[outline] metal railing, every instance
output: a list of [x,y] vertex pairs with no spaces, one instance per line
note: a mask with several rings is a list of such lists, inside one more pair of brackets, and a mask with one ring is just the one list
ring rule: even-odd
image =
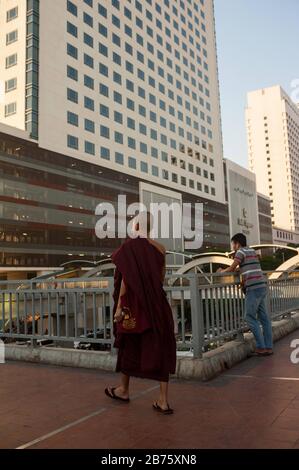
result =
[[[0,336],[7,341],[32,342],[32,344],[49,342],[56,345],[111,350],[113,343],[112,295],[114,283],[112,278],[95,278],[86,280],[75,279],[27,281],[0,281]],[[244,317],[244,296],[239,286],[239,277],[227,274],[192,274],[168,276],[165,283],[165,290],[172,309],[175,322],[178,350],[192,352],[195,357],[200,357],[204,351],[218,346],[224,342],[239,337],[248,329]],[[268,279],[268,302],[271,316],[274,321],[299,309],[299,281],[298,272],[290,272],[277,279]]]
[[113,340],[111,330],[112,323],[113,287],[113,278],[104,278],[100,279],[94,279],[83,282],[76,279],[41,281],[36,282],[12,281],[5,281],[0,283],[0,336],[13,339],[49,340],[53,341],[78,343],[83,342],[94,343],[111,347]]

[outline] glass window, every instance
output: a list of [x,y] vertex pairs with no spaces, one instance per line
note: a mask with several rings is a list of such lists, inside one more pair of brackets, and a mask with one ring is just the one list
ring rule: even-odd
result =
[[78,81],[78,70],[70,66],[67,66],[67,74],[68,78],[70,78],[76,81]]
[[125,31],[126,35],[127,35],[132,38],[133,34],[132,32],[132,28],[131,28],[127,25],[125,25]]
[[100,150],[100,154],[101,158],[108,160],[110,160],[110,151],[109,149],[105,147],[101,147]]
[[127,79],[126,82],[126,86],[127,90],[132,91],[130,92],[134,93],[134,83],[130,80]]
[[69,148],[76,149],[76,151],[79,147],[79,141],[77,137],[71,135],[67,135],[67,145]]
[[109,97],[109,90],[107,86],[103,84],[100,83],[99,88],[99,90],[100,94],[104,96]]
[[109,139],[110,137],[110,131],[108,127],[101,125],[100,128],[100,135],[105,138]]
[[108,77],[109,73],[108,72],[108,67],[105,65],[101,63],[99,63],[99,73],[107,77]]
[[84,4],[85,3],[92,8],[93,6],[93,0],[84,0]]
[[119,132],[115,131],[114,134],[114,139],[116,143],[123,144],[123,134]]
[[125,16],[131,20],[132,18],[132,14],[130,10],[126,7],[125,6],[124,11]]
[[84,123],[84,127],[86,131],[93,133],[95,132],[95,123],[92,121],[88,119],[85,119]]
[[112,24],[118,28],[120,28],[120,19],[118,17],[113,14],[112,15]]
[[131,73],[133,74],[134,72],[134,67],[132,63],[128,61],[126,61],[126,70]]
[[131,45],[127,43],[125,43],[125,50],[128,54],[133,55],[133,49]]
[[144,56],[141,52],[137,51],[137,60],[142,63],[144,63]]
[[127,99],[127,108],[133,111],[135,110],[135,106],[134,101],[128,98]]
[[112,4],[115,8],[119,10],[120,8],[120,4],[119,0],[112,0]]
[[154,158],[158,158],[158,149],[154,147],[151,147],[151,156]]
[[122,165],[124,164],[124,155],[122,153],[116,152],[115,153],[115,162]]
[[93,48],[94,44],[93,39],[94,38],[86,33],[84,33],[84,43]]
[[142,3],[137,0],[135,1],[135,5],[138,11],[139,10],[141,13],[142,11]]
[[123,124],[123,117],[122,113],[118,112],[119,111],[114,111],[114,121],[120,124]]
[[106,18],[107,18],[107,10],[103,5],[99,3],[98,6],[98,11],[100,15]]
[[7,57],[6,58],[6,69],[14,66],[17,65],[17,53],[11,55]]
[[136,149],[136,142],[134,138],[128,137],[128,147],[134,149]]
[[145,81],[145,76],[144,72],[140,69],[138,69],[138,73],[136,74],[138,74],[138,78],[144,81]]
[[143,21],[138,17],[136,17],[136,25],[141,29],[143,29]]
[[158,177],[159,175],[159,170],[157,166],[152,166],[152,175]]
[[78,115],[72,112],[68,111],[67,114],[67,121],[68,123],[77,127],[78,127],[79,123],[79,119]]
[[16,114],[17,110],[17,103],[15,102],[13,102],[6,105],[5,106],[5,117],[7,117],[11,115]]
[[121,66],[121,56],[118,54],[114,52],[113,53],[113,62]]
[[151,139],[156,140],[158,139],[158,135],[156,130],[152,129],[151,128],[150,133]]
[[162,144],[166,145],[167,147],[167,136],[163,134],[161,134],[161,138],[160,139]]
[[140,144],[140,152],[144,154],[147,154],[147,144],[146,144],[142,142]]
[[85,141],[85,153],[93,155],[95,155],[95,144],[91,142],[87,141]]
[[152,94],[149,95],[149,100],[151,104],[156,105],[156,97]]
[[75,59],[79,58],[78,57],[78,49],[74,46],[68,43],[67,46],[67,54]]
[[67,11],[74,15],[75,16],[77,16],[77,7],[74,3],[69,0],[67,0]]
[[5,92],[7,93],[16,89],[17,87],[17,78],[15,77],[16,78],[12,78],[6,81],[5,82]]
[[85,96],[84,99],[84,104],[85,108],[89,109],[90,110],[94,111],[94,100],[90,98]]
[[154,113],[154,111],[150,111],[150,120],[153,122],[157,122],[157,115],[158,114]]
[[119,47],[121,46],[121,40],[119,36],[114,33],[112,35],[112,42]]
[[135,120],[131,118],[128,117],[127,120],[127,124],[128,128],[135,130]]
[[136,169],[136,159],[133,157],[129,157],[128,160],[128,164],[129,168]]
[[14,19],[18,17],[18,6],[15,7],[11,9],[6,12],[6,21],[8,22],[13,20]]
[[138,110],[139,108],[139,114],[144,117],[146,117],[146,108],[144,106],[140,105],[139,104]]
[[119,84],[120,86],[122,83],[122,76],[118,73],[114,71],[113,74],[113,78],[114,82]]
[[114,101],[120,104],[122,104],[122,95],[119,93],[115,91],[114,92]]
[[94,89],[94,79],[91,77],[87,75],[84,75],[84,85],[89,88],[92,89]]
[[167,122],[165,118],[161,117],[160,118],[160,125],[165,128],[167,127]]
[[109,118],[109,108],[106,106],[102,104],[100,104],[100,115],[105,116],[103,117]]
[[108,57],[108,47],[101,43],[99,43],[99,53],[107,57]]
[[15,31],[12,31],[6,34],[6,45],[10,44],[17,41],[18,39],[18,30],[13,30]]
[[145,99],[146,95],[146,94],[145,90],[141,87],[138,87],[138,96],[144,99]]
[[102,36],[106,37],[108,36],[108,32],[107,28],[102,24],[100,22],[98,26],[99,32]]
[[73,36],[77,38],[78,34],[78,30],[77,27],[68,21],[67,24],[67,32]]
[[68,88],[67,89],[67,98],[68,100],[73,102],[77,104],[78,102],[78,94],[75,90]]
[[168,162],[168,156],[167,152],[163,151],[162,150],[161,155],[162,161],[167,162]]
[[139,125],[139,130],[140,134],[147,135],[147,129],[146,125],[145,125],[141,123]]
[[140,166],[141,172],[148,173],[148,164],[145,162],[141,161],[140,164]]

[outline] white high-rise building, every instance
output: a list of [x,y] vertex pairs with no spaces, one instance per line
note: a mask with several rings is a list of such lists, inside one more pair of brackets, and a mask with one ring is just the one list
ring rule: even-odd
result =
[[224,202],[221,127],[213,0],[121,0],[0,0],[0,77],[1,83],[0,122],[23,130],[43,148],[149,181],[215,201]]
[[271,198],[271,212],[273,226],[292,232],[299,232],[299,109],[280,86],[269,87],[248,93],[248,105],[246,111],[246,121],[248,141],[249,169],[256,174],[257,190]]

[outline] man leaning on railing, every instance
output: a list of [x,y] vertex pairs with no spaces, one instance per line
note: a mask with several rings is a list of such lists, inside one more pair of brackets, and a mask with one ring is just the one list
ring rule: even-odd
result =
[[258,257],[254,249],[248,247],[245,234],[239,233],[231,237],[232,249],[235,253],[232,265],[219,271],[224,272],[233,272],[239,269],[242,286],[245,296],[245,319],[255,338],[256,344],[255,355],[260,356],[267,356],[273,354],[273,348],[272,327],[270,317],[267,308],[267,286],[265,277],[262,271]]

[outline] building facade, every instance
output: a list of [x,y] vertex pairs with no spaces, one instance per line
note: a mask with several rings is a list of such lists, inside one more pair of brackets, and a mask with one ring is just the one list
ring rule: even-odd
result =
[[271,207],[271,199],[268,197],[260,193],[257,193],[258,208],[259,226],[260,244],[270,244],[274,243],[273,240],[272,226]]
[[[70,259],[98,260],[100,256],[109,254],[119,245],[120,240],[98,240],[95,235],[95,208],[99,202],[108,201],[116,204],[118,194],[126,194],[128,203],[144,200],[199,202],[204,204],[204,236],[202,250],[227,250],[229,242],[228,212],[224,197],[221,126],[213,0],[190,1],[88,0],[0,0],[0,80],[2,88],[0,104],[0,168],[2,177],[0,194],[1,220],[1,266],[21,266],[54,267]],[[169,249],[183,252],[183,244],[173,242]]]
[[256,188],[255,174],[251,172],[230,160],[225,158],[224,164],[226,191],[226,198],[228,203],[230,227],[230,237],[237,233],[243,233],[246,237],[249,245],[260,243],[260,234],[259,223],[258,202]]
[[249,169],[256,174],[257,186],[258,191],[268,196],[271,200],[271,213],[273,226],[288,232],[299,232],[299,109],[279,85],[248,93],[248,105],[246,111],[246,121],[248,141]]
[[273,243],[280,245],[284,245],[286,246],[291,245],[298,246],[299,244],[299,233],[298,233],[291,231],[284,230],[280,228],[273,226],[272,232],[273,238]]
[[42,148],[154,183],[219,202],[224,200],[222,157],[222,144],[213,0],[154,1],[84,0],[13,0],[1,0],[0,5],[0,54],[4,59],[1,63],[0,76],[5,89],[0,107],[0,122],[26,131]]
[[[35,141],[26,139],[26,133],[15,129],[13,133],[10,128],[0,125],[0,263],[2,271],[35,267],[37,271],[55,267],[72,260],[97,261],[111,254],[123,240],[119,238],[100,239],[96,237],[95,228],[98,219],[94,212],[99,203],[108,202],[116,207],[119,194],[125,195],[129,204],[139,202],[144,197],[156,198],[165,195],[169,197],[170,192],[167,186],[150,184],[146,181],[111,169],[97,166],[88,162],[40,148]],[[202,203],[204,208],[204,241],[201,251],[226,251],[229,245],[229,225],[227,205],[183,192],[172,192],[183,202]],[[178,245],[170,248],[180,251],[182,247]],[[181,259],[175,261],[182,263]]]

